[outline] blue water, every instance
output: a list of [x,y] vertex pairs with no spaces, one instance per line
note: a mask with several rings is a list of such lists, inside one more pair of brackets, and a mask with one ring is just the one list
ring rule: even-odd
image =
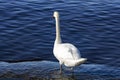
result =
[[84,57],[88,58],[87,64],[100,64],[110,66],[119,67],[120,65],[120,1],[118,0],[64,0],[12,0],[0,0],[0,61],[7,61],[11,62],[22,61],[36,61],[44,60],[57,61],[53,55],[52,51],[55,38],[55,22],[53,16],[53,12],[57,10],[58,11],[60,12],[61,29],[61,33],[63,41],[64,42],[69,42],[73,44],[80,50],[82,57]]

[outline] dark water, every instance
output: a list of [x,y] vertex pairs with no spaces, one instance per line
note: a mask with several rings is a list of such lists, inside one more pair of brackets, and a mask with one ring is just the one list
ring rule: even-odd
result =
[[56,61],[56,60],[53,55],[52,51],[55,37],[55,22],[53,16],[53,12],[56,10],[60,12],[61,28],[61,33],[63,41],[64,42],[69,42],[75,45],[81,52],[82,57],[84,57],[88,58],[87,64],[100,64],[109,66],[118,67],[120,66],[120,0],[66,0],[14,0],[0,0],[0,61],[7,61],[11,62],[20,61],[24,61],[45,60]]
[[64,66],[64,70],[63,74],[60,75],[58,69],[59,71],[59,63],[55,62],[47,61],[34,61],[30,62],[26,62],[12,63],[0,62],[0,65],[3,65],[1,66],[0,67],[0,79],[4,77],[5,79],[6,80],[6,78],[10,79],[10,78],[14,79],[15,78],[19,79],[19,78],[23,80],[120,80],[120,68],[114,68],[109,66],[96,64],[84,64],[80,66],[75,68],[74,70],[74,74],[72,74],[72,72],[66,68]]

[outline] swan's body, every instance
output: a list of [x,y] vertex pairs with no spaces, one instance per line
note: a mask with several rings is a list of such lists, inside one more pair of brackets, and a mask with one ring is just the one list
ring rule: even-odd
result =
[[54,14],[54,15],[56,22],[56,38],[54,43],[54,47],[53,51],[54,55],[58,60],[61,66],[63,65],[61,64],[63,64],[68,67],[74,67],[79,65],[83,63],[88,59],[84,58],[81,58],[79,50],[73,45],[69,43],[62,43],[60,34],[59,19],[59,13],[55,11]]

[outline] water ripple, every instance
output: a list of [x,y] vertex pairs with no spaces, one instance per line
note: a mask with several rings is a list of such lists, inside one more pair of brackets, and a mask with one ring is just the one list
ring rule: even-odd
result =
[[[119,6],[120,1],[118,0],[110,1],[106,0],[102,1],[96,0],[88,1],[82,1],[78,0],[74,1],[73,0],[67,1],[59,0],[61,1],[49,0],[51,1],[43,0],[28,0],[30,1],[22,0],[20,1],[12,0],[8,2],[7,0],[0,0],[0,45],[0,60],[5,61],[13,61],[18,60],[16,61],[27,60],[33,60],[37,59],[39,60],[43,59],[47,60],[56,60],[53,56],[52,51],[55,35],[54,19],[52,18],[53,14],[53,11],[56,10],[60,11],[61,28],[62,36],[64,42],[70,42],[76,45],[81,51],[81,53],[83,57],[87,57],[89,59],[88,63],[100,63],[110,65],[112,65],[117,64],[114,66],[119,66],[120,60],[118,54],[119,56],[120,49],[119,51],[120,43],[120,36],[119,38],[120,32],[119,24],[120,18],[120,4]],[[70,36],[72,37],[67,37]]]

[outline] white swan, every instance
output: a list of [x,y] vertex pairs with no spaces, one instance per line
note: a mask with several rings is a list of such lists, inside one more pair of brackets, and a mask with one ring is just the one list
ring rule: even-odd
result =
[[88,59],[84,58],[81,58],[79,50],[73,45],[69,43],[62,43],[60,34],[59,19],[59,14],[56,10],[53,15],[55,17],[56,23],[56,38],[54,43],[54,47],[53,51],[54,55],[58,60],[60,64],[60,73],[62,70],[62,64],[66,65],[65,66],[73,68],[74,67],[79,65],[83,63]]

